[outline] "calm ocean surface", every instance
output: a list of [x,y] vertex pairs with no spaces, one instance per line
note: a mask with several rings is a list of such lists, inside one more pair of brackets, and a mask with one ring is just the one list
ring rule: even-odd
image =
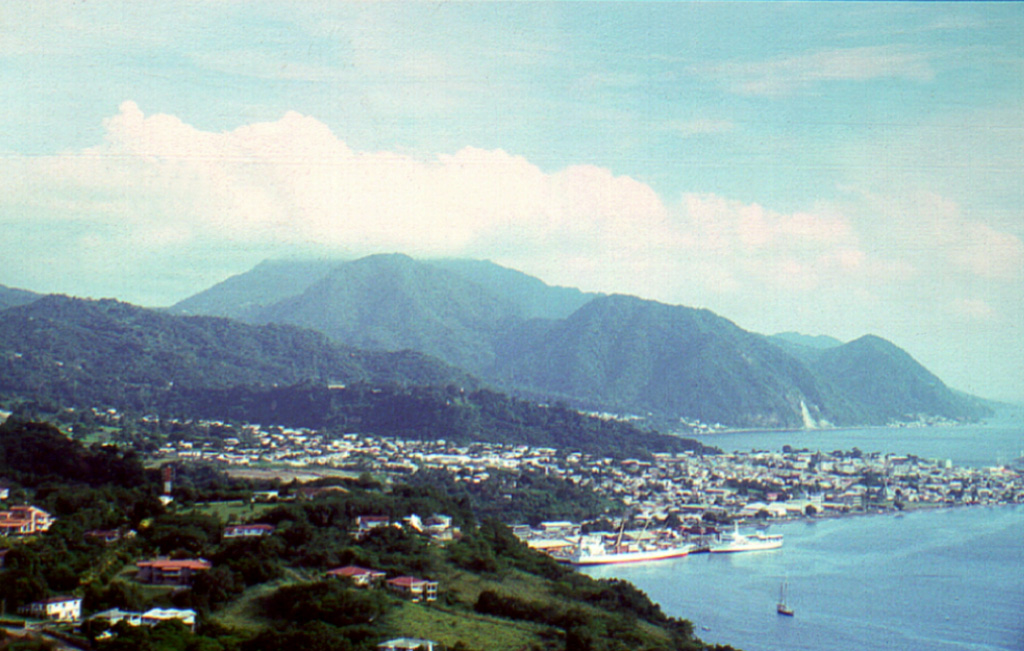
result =
[[[776,551],[726,555],[697,554],[683,559],[633,566],[604,566],[584,570],[593,577],[628,579],[661,605],[667,614],[693,620],[697,634],[706,641],[730,644],[746,651],[883,649],[953,651],[1005,649],[1024,650],[1024,506],[945,509],[901,515],[866,516],[772,525],[771,532],[785,533],[785,547]],[[1024,443],[1024,411],[1015,409],[979,426],[908,429],[869,429],[826,432],[741,433],[709,436],[702,439],[727,450],[780,449],[784,445],[826,450],[858,448],[866,452],[912,453],[924,457],[949,458],[959,465],[987,466],[1017,458]],[[782,581],[789,581],[789,603],[796,613],[794,618],[780,617],[774,611]]]

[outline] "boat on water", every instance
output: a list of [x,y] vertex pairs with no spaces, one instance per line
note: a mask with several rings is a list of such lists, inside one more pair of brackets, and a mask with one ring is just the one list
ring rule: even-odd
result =
[[769,550],[781,548],[783,544],[783,534],[772,534],[758,533],[751,535],[740,535],[737,524],[732,534],[722,538],[718,542],[711,545],[709,551],[713,553],[728,553]]
[[696,547],[692,544],[652,545],[626,546],[618,545],[608,546],[602,539],[587,541],[581,541],[576,550],[566,558],[565,562],[577,566],[601,565],[646,562],[685,557]]
[[777,603],[777,614],[785,616],[793,617],[795,614],[791,607],[788,606],[787,601],[788,584],[784,581],[780,587],[780,593],[779,600]]

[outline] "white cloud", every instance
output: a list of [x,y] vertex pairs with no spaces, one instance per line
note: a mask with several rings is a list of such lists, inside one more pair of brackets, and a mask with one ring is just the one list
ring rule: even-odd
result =
[[525,159],[499,150],[465,149],[428,160],[391,152],[358,152],[351,149],[318,120],[289,111],[279,121],[247,125],[225,133],[203,132],[170,115],[146,115],[132,102],[123,103],[118,114],[105,121],[105,142],[83,151],[41,158],[9,160],[4,182],[9,196],[40,203],[50,216],[77,222],[97,221],[144,233],[150,239],[216,238],[235,243],[318,244],[358,250],[401,250],[416,254],[466,254],[495,244],[495,234],[514,234],[522,244],[551,251],[569,251],[599,247],[627,246],[637,231],[663,228],[667,213],[658,196],[645,184],[594,166],[573,166],[547,174]]
[[906,190],[896,194],[857,191],[857,200],[847,208],[849,213],[859,214],[860,232],[889,251],[891,255],[915,266],[923,273],[940,276],[950,282],[961,282],[974,280],[1024,282],[1024,243],[1019,236],[970,215],[956,202],[942,195],[931,192]]
[[955,264],[975,275],[985,278],[1004,280],[1024,280],[1024,243],[1014,235],[996,230],[985,224],[975,223],[968,223],[959,228],[960,241],[959,245],[951,248],[950,257]]
[[79,254],[103,249],[160,252],[162,247],[276,247],[283,250],[314,246],[354,254],[399,250],[415,255],[461,255],[492,258],[525,269],[553,281],[609,291],[625,291],[665,300],[698,278],[713,292],[732,292],[763,286],[796,291],[815,288],[839,275],[861,275],[872,266],[845,217],[824,209],[786,214],[712,195],[687,195],[679,205],[666,205],[649,185],[596,166],[576,165],[548,173],[524,158],[503,151],[468,148],[423,159],[395,152],[356,152],[317,119],[290,111],[277,121],[245,125],[228,132],[205,132],[167,114],[145,115],[134,102],[123,102],[118,113],[105,121],[104,142],[81,151],[46,157],[5,160],[0,186],[0,208],[32,204],[34,213],[96,236]]
[[[576,165],[549,172],[507,151],[470,148],[431,157],[354,150],[317,119],[292,112],[273,122],[250,124],[220,134],[199,130],[170,115],[145,115],[133,102],[125,102],[105,124],[104,142],[84,150],[39,158],[7,158],[0,162],[0,214],[21,214],[24,229],[31,220],[65,233],[56,239],[87,268],[128,269],[149,258],[256,251],[263,257],[311,250],[357,255],[396,250],[414,255],[487,257],[558,283],[720,308],[730,301],[822,301],[827,296],[868,297],[936,273],[1005,282],[1024,277],[1024,247],[1017,237],[991,226],[966,220],[955,203],[934,194],[898,198],[861,195],[857,209],[815,205],[801,211],[785,212],[712,194],[685,194],[679,203],[666,204],[649,185],[596,166]],[[870,228],[881,219],[887,226],[879,232]]]
[[782,213],[768,209],[758,204],[748,204],[714,195],[689,194],[684,197],[681,216],[693,250],[706,259],[706,264],[718,267],[717,275],[731,277],[726,286],[735,290],[768,287],[778,290],[803,291],[817,288],[825,284],[873,273],[875,268],[862,249],[858,237],[845,217],[825,209],[808,212]]
[[829,49],[757,62],[724,62],[695,66],[690,69],[695,74],[719,79],[734,93],[755,95],[784,95],[813,84],[832,81],[864,81],[881,78],[899,78],[917,81],[930,81],[934,76],[929,55],[902,46],[865,46],[867,47]]

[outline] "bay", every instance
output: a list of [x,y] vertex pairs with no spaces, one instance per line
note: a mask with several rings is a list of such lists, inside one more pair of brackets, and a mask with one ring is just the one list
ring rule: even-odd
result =
[[[630,581],[661,605],[666,614],[692,620],[700,638],[750,651],[788,649],[822,650],[874,649],[955,651],[1024,648],[1024,506],[947,509],[896,516],[884,515],[787,523],[770,528],[785,535],[785,545],[781,550],[735,554],[697,554],[677,560],[631,566],[601,566],[584,570],[594,578],[620,578]],[[781,617],[774,612],[781,582],[789,582],[789,604],[795,611],[795,618]]]
[[914,454],[922,458],[950,460],[956,465],[978,467],[1006,464],[1024,454],[1024,406],[1005,406],[992,417],[978,424],[954,425],[923,427],[887,427],[770,431],[731,431],[690,437],[728,452],[759,450],[780,451],[785,444],[797,449],[819,450],[825,452],[857,448],[864,452],[876,452],[898,454]]
[[[775,551],[720,555],[698,554],[676,560],[630,566],[601,566],[582,570],[596,578],[620,578],[630,581],[661,605],[666,614],[694,621],[696,634],[706,641],[732,645],[745,651],[883,649],[914,651],[1024,650],[1024,506],[943,508],[896,515],[871,515],[789,522],[772,525],[771,532],[785,534],[785,547]],[[729,451],[780,450],[783,445],[827,451],[853,449],[953,460],[957,465],[990,466],[1013,461],[1024,443],[1024,410],[1014,407],[978,425],[913,428],[872,428],[799,432],[738,432],[704,436],[701,440]],[[783,581],[789,585],[789,603],[796,617],[780,617],[774,610]]]

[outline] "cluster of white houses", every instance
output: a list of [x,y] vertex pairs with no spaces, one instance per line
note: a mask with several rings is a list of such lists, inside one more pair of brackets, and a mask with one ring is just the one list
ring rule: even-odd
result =
[[124,622],[132,626],[154,626],[165,621],[178,621],[185,625],[190,631],[194,631],[196,619],[196,612],[191,609],[155,608],[144,612],[123,611],[117,608],[93,614],[89,619],[93,621],[101,621],[112,627],[119,623]]
[[[103,621],[112,626],[123,621],[133,626],[153,626],[162,622],[172,620],[180,621],[191,630],[194,630],[196,615],[195,610],[187,609],[154,608],[144,612],[127,612],[117,608],[93,614],[89,619]],[[22,614],[36,619],[72,623],[81,621],[81,612],[82,598],[71,596],[56,596],[28,604],[19,610]]]

